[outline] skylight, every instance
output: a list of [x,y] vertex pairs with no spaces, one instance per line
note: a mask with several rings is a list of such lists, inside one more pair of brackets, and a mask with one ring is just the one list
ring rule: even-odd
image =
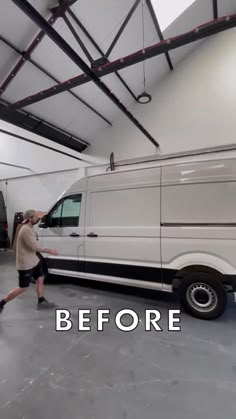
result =
[[152,4],[158,20],[161,30],[163,31],[175,20],[190,6],[197,0],[151,0]]

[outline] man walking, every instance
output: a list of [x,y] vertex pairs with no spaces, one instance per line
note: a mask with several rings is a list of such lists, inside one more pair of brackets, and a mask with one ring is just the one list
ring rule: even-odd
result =
[[24,293],[28,288],[31,282],[32,278],[34,278],[36,282],[36,290],[38,298],[37,306],[38,310],[43,309],[54,308],[55,304],[47,301],[44,297],[44,276],[42,262],[37,255],[37,253],[47,253],[53,255],[57,255],[57,251],[45,248],[39,248],[34,231],[33,226],[38,223],[38,218],[35,210],[28,210],[24,215],[24,219],[22,227],[21,227],[17,238],[16,247],[16,265],[18,273],[19,286],[11,291],[5,298],[0,301],[0,313],[2,313],[4,306],[12,300]]

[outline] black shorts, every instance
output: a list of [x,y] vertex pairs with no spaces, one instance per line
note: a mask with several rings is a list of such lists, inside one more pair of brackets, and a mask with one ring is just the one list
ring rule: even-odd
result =
[[40,261],[37,266],[29,270],[18,270],[19,276],[19,287],[21,288],[25,288],[29,287],[30,284],[32,279],[34,279],[36,280],[40,277],[44,276],[44,272],[42,262]]

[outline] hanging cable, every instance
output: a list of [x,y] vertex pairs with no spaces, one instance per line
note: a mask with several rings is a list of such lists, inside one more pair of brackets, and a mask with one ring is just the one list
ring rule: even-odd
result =
[[[146,61],[144,58],[143,63],[143,93],[138,96],[137,98],[138,102],[142,104],[146,104],[150,102],[152,100],[151,95],[146,92]],[[143,44],[142,46],[144,52],[145,50],[145,34],[144,15],[144,8],[145,0],[142,0],[142,31]]]
[[[144,0],[142,2],[142,24],[143,40],[143,51],[145,48],[145,37],[144,20]],[[146,87],[146,83],[145,68],[146,60],[143,60],[143,75],[144,87],[144,91],[147,89],[145,89]]]

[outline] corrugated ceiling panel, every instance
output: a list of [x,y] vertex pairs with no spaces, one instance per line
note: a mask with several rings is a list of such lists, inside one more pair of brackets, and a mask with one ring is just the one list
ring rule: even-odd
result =
[[16,53],[6,45],[0,40],[0,58],[1,56],[0,63],[0,84],[5,80],[5,76],[11,71],[12,67],[12,62],[13,64],[18,57],[18,54]]
[[39,70],[35,67],[29,62],[26,62],[23,69],[21,70],[9,86],[2,97],[11,102],[15,102],[26,97],[38,92],[51,86],[55,84],[49,77],[45,75]]
[[[50,38],[46,37],[40,44],[37,48],[32,55],[32,58],[50,72],[52,73],[61,81],[71,78],[81,73],[83,71],[61,50]],[[88,65],[89,63],[86,57],[75,39],[63,20],[59,19],[54,26],[55,29]]]
[[[69,95],[70,94],[66,92],[32,105],[26,108],[25,109],[34,114],[54,124],[63,129],[75,134],[89,142],[99,126],[104,126],[106,123],[98,117],[83,105],[79,103],[76,99]],[[73,128],[75,122],[77,127],[76,132]]]
[[134,0],[100,0],[95,5],[95,1],[88,9],[88,0],[80,0],[73,5],[72,9],[84,25],[95,39],[101,48],[106,51],[109,47],[111,42],[116,34],[119,28],[126,17],[130,9],[134,3]]
[[[0,11],[1,9],[0,18],[0,28],[1,34],[14,44],[20,49],[24,50],[28,44],[32,41],[33,37],[36,36],[40,29],[10,0],[1,0]],[[30,2],[45,18],[49,18],[51,14],[47,8],[48,4],[48,0],[31,0]]]
[[[96,108],[112,122],[120,111],[113,103],[93,82],[91,82],[72,90],[81,96],[86,97],[89,103],[93,103]],[[124,92],[121,87],[121,90],[115,88],[116,82],[111,84],[111,80],[114,80],[114,74],[103,78],[104,83],[109,87],[111,87],[111,89],[114,93],[118,97],[123,99],[123,104],[127,105],[126,104],[129,99],[129,94]],[[107,125],[106,123],[103,123],[103,127]],[[124,101],[124,95],[127,98]],[[124,93],[122,97],[121,91]],[[132,96],[131,99],[132,101]]]
[[[134,99],[123,84],[115,74],[111,74],[102,78],[102,80],[109,88],[119,99],[121,102],[127,105],[133,103]],[[107,97],[108,103],[108,111],[111,103]],[[122,77],[124,80],[128,85],[129,87],[129,82],[123,77]],[[99,106],[101,106],[101,102],[99,100]],[[121,72],[119,72],[120,76],[122,76]],[[106,97],[104,94],[102,95]]]

